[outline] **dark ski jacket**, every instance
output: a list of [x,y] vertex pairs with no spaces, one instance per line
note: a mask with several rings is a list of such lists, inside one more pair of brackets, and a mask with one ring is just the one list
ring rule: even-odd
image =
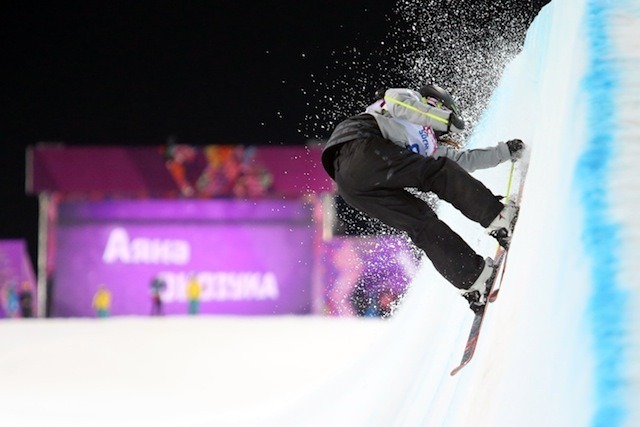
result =
[[335,177],[334,159],[336,154],[344,143],[356,140],[362,140],[374,136],[381,138],[383,137],[375,118],[369,114],[361,114],[359,115],[350,117],[338,124],[330,137],[322,153],[322,163],[324,168],[333,180]]

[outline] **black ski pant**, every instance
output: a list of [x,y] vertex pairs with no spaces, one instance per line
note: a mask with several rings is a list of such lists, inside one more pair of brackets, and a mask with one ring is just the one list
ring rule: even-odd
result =
[[334,160],[335,176],[339,193],[348,204],[394,228],[405,231],[416,245],[425,252],[438,272],[457,288],[467,289],[476,281],[484,267],[484,259],[473,250],[466,242],[437,216],[427,203],[406,191],[407,187],[434,193],[441,199],[450,203],[468,218],[486,227],[491,223],[504,207],[492,192],[452,160],[445,158],[436,159],[419,155],[378,136],[370,136],[344,143],[337,152]]

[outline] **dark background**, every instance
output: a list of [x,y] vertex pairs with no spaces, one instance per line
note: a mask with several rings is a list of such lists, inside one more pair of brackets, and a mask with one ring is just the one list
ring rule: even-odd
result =
[[69,145],[163,145],[171,136],[176,142],[196,145],[213,144],[304,144],[307,140],[327,138],[336,119],[358,112],[378,86],[420,84],[423,77],[403,73],[416,58],[434,57],[430,70],[431,78],[455,86],[462,84],[459,63],[478,70],[486,65],[463,62],[475,52],[497,48],[491,42],[521,44],[529,24],[547,0],[478,1],[472,0],[326,1],[290,1],[62,2],[38,2],[16,1],[3,4],[0,29],[4,75],[2,82],[3,115],[0,121],[2,164],[0,238],[27,238],[30,252],[35,260],[37,231],[37,199],[25,193],[25,147],[42,142],[62,142]]

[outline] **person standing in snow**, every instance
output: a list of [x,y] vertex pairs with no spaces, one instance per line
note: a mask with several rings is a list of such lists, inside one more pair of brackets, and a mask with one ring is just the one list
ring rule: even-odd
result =
[[18,295],[20,307],[21,317],[24,318],[33,318],[33,295],[31,291],[31,287],[28,281],[24,281],[22,284],[22,287]]
[[199,310],[200,299],[202,288],[200,283],[195,273],[191,273],[189,279],[187,286],[188,314],[193,315],[197,315]]
[[111,305],[112,298],[110,292],[104,285],[100,284],[96,293],[94,296],[92,305],[96,312],[97,318],[105,318],[109,316],[109,312]]
[[336,126],[322,153],[322,165],[337,185],[338,191],[346,203],[394,228],[405,231],[417,247],[423,250],[439,273],[460,290],[474,312],[478,311],[486,302],[488,284],[495,269],[493,260],[479,255],[456,233],[436,215],[426,202],[407,192],[404,188],[414,188],[423,192],[432,192],[441,199],[450,203],[468,218],[481,224],[504,247],[508,246],[513,224],[518,208],[510,201],[505,205],[483,184],[468,173],[474,170],[493,167],[505,161],[518,159],[525,145],[518,138],[486,149],[460,150],[438,145],[438,137],[450,132],[461,132],[464,128],[464,121],[450,94],[436,85],[425,85],[417,91],[404,88],[396,88],[378,92],[380,99],[360,114],[346,119]]
[[152,279],[150,287],[150,292],[152,301],[151,316],[162,316],[163,314],[162,294],[166,288],[166,283],[161,277],[157,277],[157,276]]

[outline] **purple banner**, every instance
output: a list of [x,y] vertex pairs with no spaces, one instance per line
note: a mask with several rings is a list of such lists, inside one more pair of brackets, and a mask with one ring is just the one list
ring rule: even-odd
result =
[[322,149],[318,146],[312,147],[262,147],[219,145],[200,146],[172,145],[149,147],[102,147],[52,146],[40,145],[30,149],[27,158],[27,189],[28,193],[52,192],[85,196],[118,194],[133,197],[191,197],[198,198],[231,197],[237,198],[298,197],[311,193],[332,191],[333,183],[321,166],[320,159]]
[[311,312],[311,272],[314,230],[311,224],[311,212],[309,207],[298,201],[260,201],[220,200],[152,200],[130,201],[66,202],[60,204],[56,235],[55,268],[52,301],[52,315],[60,317],[106,315],[147,315],[151,313],[184,314],[190,313],[231,314],[302,314]]

